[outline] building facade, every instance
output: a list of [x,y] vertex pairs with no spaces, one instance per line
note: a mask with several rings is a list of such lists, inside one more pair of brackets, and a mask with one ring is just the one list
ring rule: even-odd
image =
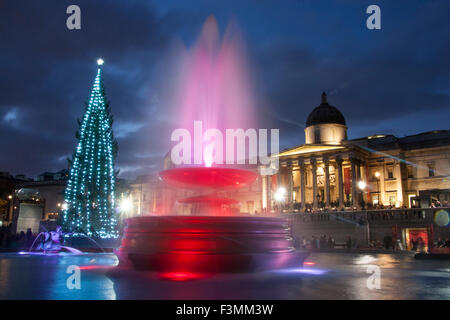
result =
[[[348,140],[346,120],[338,109],[328,103],[326,94],[322,93],[322,103],[313,110],[307,118],[305,132],[305,144],[285,150],[276,155],[279,159],[280,169],[276,174],[262,177],[264,181],[262,190],[263,208],[273,211],[277,209],[288,211],[306,211],[322,209],[344,210],[349,209],[394,207],[427,207],[437,204],[448,204],[450,197],[450,130],[428,132],[401,138],[390,135],[376,135],[358,139]],[[286,196],[280,197],[281,189]]]

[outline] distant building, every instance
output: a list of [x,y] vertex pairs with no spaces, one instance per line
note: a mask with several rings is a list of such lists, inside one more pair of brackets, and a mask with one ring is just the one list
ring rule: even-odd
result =
[[14,231],[25,231],[30,226],[34,232],[38,230],[40,220],[56,220],[58,216],[64,201],[64,191],[68,176],[70,171],[64,169],[55,173],[45,172],[41,174],[35,179],[28,178],[21,174],[13,176],[5,172],[0,172],[0,226],[7,226],[12,224]]
[[45,220],[49,219],[56,220],[58,216],[64,201],[64,194],[69,174],[68,170],[64,169],[55,173],[49,172],[45,172],[39,175],[35,181],[29,181],[18,184],[18,189],[23,188],[37,190],[42,200],[43,218]]
[[16,179],[13,176],[6,172],[0,172],[0,227],[8,224],[12,220],[13,206],[14,206],[13,201],[15,187],[16,183]]
[[[272,209],[281,206],[286,210],[296,210],[303,211],[308,209],[329,208],[352,208],[388,206],[399,207],[428,207],[434,202],[449,203],[450,197],[450,130],[428,132],[399,138],[392,135],[376,135],[347,141],[347,128],[345,118],[337,108],[328,104],[326,93],[322,94],[322,103],[311,112],[307,119],[305,131],[305,144],[279,152],[280,169],[277,174],[263,177],[263,207]],[[276,196],[279,188],[286,190],[286,197],[282,199]]]

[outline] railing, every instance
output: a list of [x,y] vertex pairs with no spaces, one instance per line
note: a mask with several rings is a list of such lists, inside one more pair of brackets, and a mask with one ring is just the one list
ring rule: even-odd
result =
[[321,211],[312,213],[288,212],[283,213],[280,215],[287,215],[293,217],[297,217],[301,219],[305,222],[311,221],[354,221],[361,225],[372,222],[379,221],[393,222],[404,221],[419,221],[432,223],[436,212],[442,210],[450,212],[450,207],[439,207],[437,208],[410,208],[367,210],[345,211]]

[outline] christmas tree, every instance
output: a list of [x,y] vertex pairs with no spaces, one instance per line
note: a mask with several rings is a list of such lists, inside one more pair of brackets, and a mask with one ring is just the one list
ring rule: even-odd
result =
[[102,72],[101,67],[104,60],[98,59],[98,69],[89,101],[86,105],[86,109],[82,121],[78,121],[79,129],[76,133],[78,144],[72,158],[69,162],[71,167],[69,180],[65,192],[65,202],[63,208],[63,219],[64,227],[67,231],[83,233],[89,236],[104,238],[117,238],[118,236],[115,208],[115,180],[114,161],[117,149],[117,144],[113,136],[112,125],[113,121],[103,85]]

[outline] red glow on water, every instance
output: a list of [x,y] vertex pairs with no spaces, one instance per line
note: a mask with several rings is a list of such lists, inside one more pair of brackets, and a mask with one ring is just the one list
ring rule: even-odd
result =
[[80,266],[79,269],[82,270],[95,270],[109,268],[110,266],[94,265],[88,265],[84,266]]
[[210,241],[198,239],[194,240],[188,240],[185,239],[181,240],[174,240],[169,243],[169,247],[170,249],[178,252],[189,253],[194,253],[194,254],[202,251],[206,251],[214,249],[216,245],[215,241]]
[[197,273],[189,272],[164,272],[159,274],[159,277],[163,279],[174,281],[184,281],[193,280],[205,277],[205,275]]

